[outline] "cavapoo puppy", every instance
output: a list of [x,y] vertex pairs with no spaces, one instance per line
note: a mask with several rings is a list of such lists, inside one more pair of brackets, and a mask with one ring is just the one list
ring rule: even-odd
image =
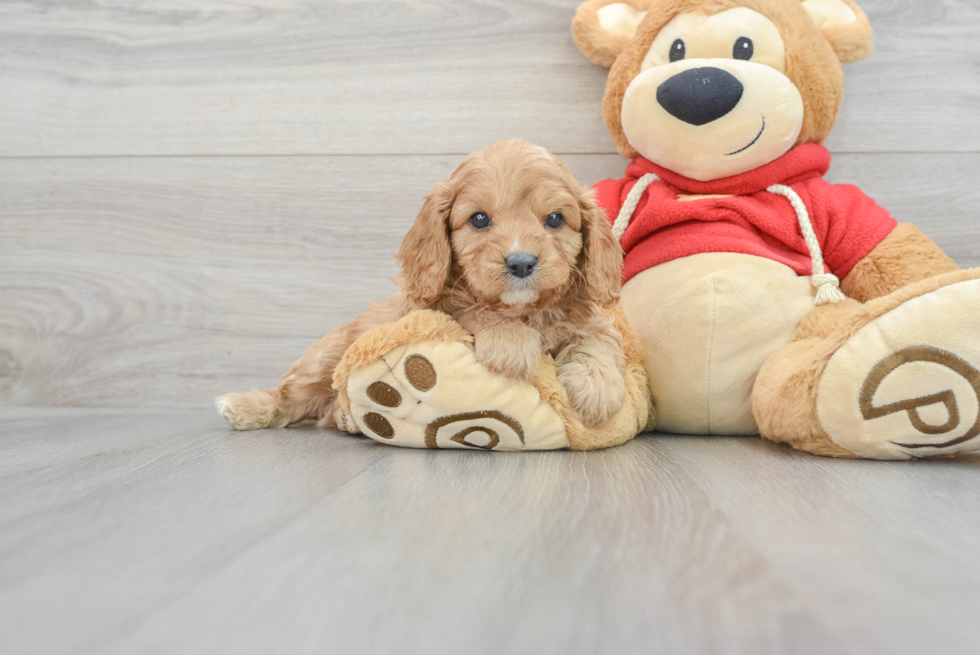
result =
[[617,304],[621,282],[622,253],[609,225],[590,195],[552,153],[518,139],[493,144],[468,156],[446,183],[437,183],[403,241],[397,258],[403,263],[398,292],[384,303],[372,303],[363,316],[317,341],[283,378],[278,389],[222,396],[217,400],[220,411],[236,429],[280,428],[313,417],[324,427],[336,426],[332,374],[348,345],[374,326],[393,323],[415,309],[434,309],[449,314],[474,336],[477,358],[491,371],[520,380],[533,379],[543,352],[552,355],[571,402],[586,425],[601,425],[622,409],[625,401],[623,338],[600,310]]

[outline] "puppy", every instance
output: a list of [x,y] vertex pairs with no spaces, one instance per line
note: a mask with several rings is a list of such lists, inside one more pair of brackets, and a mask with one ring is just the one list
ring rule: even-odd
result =
[[446,183],[437,183],[403,241],[397,258],[403,263],[398,292],[384,303],[373,303],[358,319],[318,340],[284,377],[278,389],[221,396],[217,401],[220,412],[239,430],[282,427],[315,417],[321,427],[346,426],[332,387],[332,374],[347,347],[364,332],[376,326],[392,323],[416,309],[434,309],[449,314],[474,336],[476,356],[491,371],[525,382],[534,378],[542,353],[549,353],[556,362],[559,380],[568,391],[569,399],[586,425],[599,426],[623,408],[625,398],[623,338],[600,310],[617,304],[621,282],[622,252],[608,223],[590,195],[552,153],[521,140],[507,140],[487,146],[467,157]]

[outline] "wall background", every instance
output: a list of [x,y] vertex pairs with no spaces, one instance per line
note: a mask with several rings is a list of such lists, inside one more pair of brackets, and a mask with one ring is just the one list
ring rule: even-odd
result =
[[[393,291],[394,254],[433,179],[445,179],[463,155],[501,137],[523,137],[560,154],[584,183],[621,175],[626,163],[612,148],[599,111],[606,72],[580,56],[568,29],[577,0],[342,0],[311,2],[276,0],[42,1],[0,2],[0,406],[143,407],[204,407],[220,392],[272,385],[311,342]],[[980,5],[970,0],[863,0],[877,33],[878,50],[869,61],[847,66],[847,97],[829,146],[836,156],[830,180],[858,184],[902,221],[915,222],[964,266],[980,266],[980,128]]]

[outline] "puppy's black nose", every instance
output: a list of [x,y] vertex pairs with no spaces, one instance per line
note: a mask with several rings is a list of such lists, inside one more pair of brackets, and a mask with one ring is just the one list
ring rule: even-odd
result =
[[673,116],[687,123],[697,126],[704,125],[719,119],[731,112],[739,102],[744,92],[743,84],[733,75],[721,69],[713,67],[691,69],[673,76],[660,85],[657,91],[657,100],[662,107]]
[[538,262],[538,258],[533,254],[529,252],[516,252],[508,255],[505,261],[508,271],[513,276],[519,278],[526,278],[532,274]]

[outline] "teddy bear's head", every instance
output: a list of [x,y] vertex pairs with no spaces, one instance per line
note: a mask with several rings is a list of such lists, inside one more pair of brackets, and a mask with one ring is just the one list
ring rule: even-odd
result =
[[701,182],[751,171],[780,157],[798,144],[824,141],[833,127],[843,94],[842,64],[866,58],[874,47],[869,19],[853,0],[589,0],[581,5],[573,22],[573,35],[579,48],[594,62],[611,68],[604,99],[604,117],[618,150],[626,157],[642,156],[670,170]]

